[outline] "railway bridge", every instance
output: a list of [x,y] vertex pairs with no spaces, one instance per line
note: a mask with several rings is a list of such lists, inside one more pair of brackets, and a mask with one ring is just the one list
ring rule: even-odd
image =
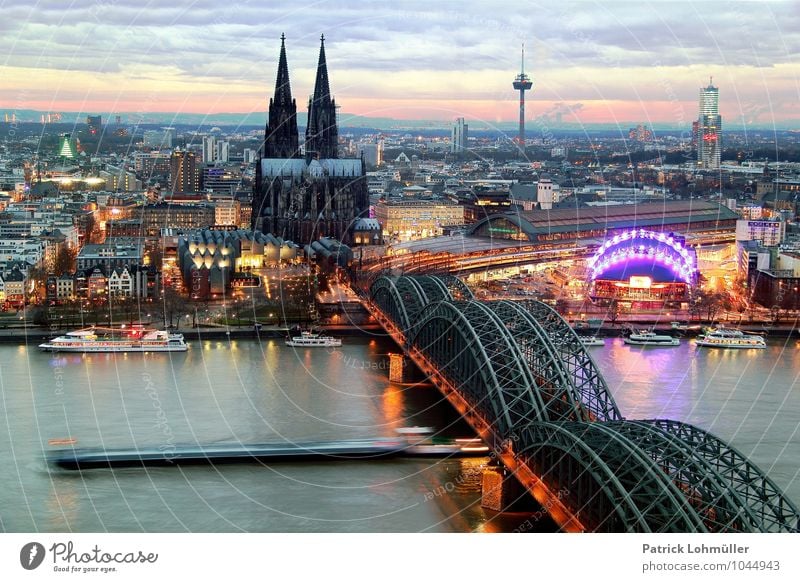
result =
[[493,457],[545,508],[564,531],[697,532],[798,532],[800,517],[797,508],[766,474],[730,445],[701,428],[669,419],[629,420],[623,416],[608,389],[605,380],[573,329],[555,310],[542,302],[478,301],[463,282],[454,276],[393,276],[380,274],[361,290],[364,306],[489,446]]

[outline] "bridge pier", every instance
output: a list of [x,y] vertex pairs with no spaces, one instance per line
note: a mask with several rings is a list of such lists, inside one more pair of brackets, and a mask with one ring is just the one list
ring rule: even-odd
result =
[[483,471],[482,480],[481,507],[500,512],[512,510],[517,511],[534,511],[541,508],[537,502],[513,475],[502,466],[489,466]]
[[397,383],[407,383],[409,375],[408,370],[409,369],[408,360],[403,354],[391,353],[389,356],[389,381]]

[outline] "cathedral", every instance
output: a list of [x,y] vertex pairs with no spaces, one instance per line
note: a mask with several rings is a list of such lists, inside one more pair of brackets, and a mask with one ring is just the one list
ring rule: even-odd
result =
[[359,219],[368,216],[369,200],[363,158],[338,158],[338,134],[335,99],[331,98],[323,37],[321,43],[314,92],[308,103],[308,119],[302,148],[299,139],[296,102],[292,96],[285,47],[285,38],[282,34],[277,76],[274,95],[269,104],[268,119],[256,169],[252,212],[253,228],[299,244],[305,245],[324,236],[334,238],[348,244],[352,243],[354,228]]

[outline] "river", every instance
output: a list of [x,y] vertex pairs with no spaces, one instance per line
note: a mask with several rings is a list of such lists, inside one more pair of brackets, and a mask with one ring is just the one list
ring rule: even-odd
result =
[[[231,532],[513,531],[528,517],[522,514],[496,514],[480,508],[481,471],[487,459],[390,459],[378,461],[323,462],[111,469],[71,472],[50,467],[43,459],[52,439],[75,438],[79,446],[125,447],[190,443],[311,441],[394,436],[395,427],[432,426],[447,436],[470,436],[468,429],[434,388],[389,384],[386,354],[397,347],[382,339],[348,338],[340,349],[296,350],[284,346],[281,340],[192,342],[189,352],[170,354],[47,354],[31,346],[0,346],[0,531]],[[693,423],[729,441],[771,475],[796,503],[800,500],[800,438],[798,434],[800,351],[793,340],[770,340],[767,351],[701,350],[685,340],[676,348],[634,348],[608,338],[606,347],[590,348],[626,418],[666,417]],[[543,518],[531,529],[549,532],[554,526]]]

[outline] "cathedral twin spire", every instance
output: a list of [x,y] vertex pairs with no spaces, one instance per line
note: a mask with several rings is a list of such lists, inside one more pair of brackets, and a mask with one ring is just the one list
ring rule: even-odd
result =
[[294,158],[299,157],[299,144],[296,111],[296,102],[292,97],[285,48],[285,36],[281,34],[281,45],[278,70],[276,81],[274,97],[270,98],[268,120],[265,132],[265,138],[262,158]]
[[[296,112],[296,102],[292,97],[285,48],[285,37],[282,33],[279,63],[274,96],[270,101],[268,122],[266,127],[263,157],[270,158],[295,158],[300,157]],[[305,152],[307,158],[337,158],[338,136],[335,101],[331,99],[324,45],[324,36],[322,36],[315,84],[313,96],[309,100],[305,139]]]

